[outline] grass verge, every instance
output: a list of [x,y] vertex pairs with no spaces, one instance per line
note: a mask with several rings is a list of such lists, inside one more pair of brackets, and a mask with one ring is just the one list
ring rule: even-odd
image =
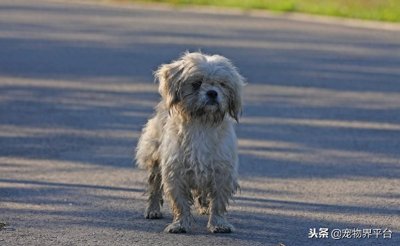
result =
[[252,9],[264,9],[282,12],[300,12],[319,15],[325,15],[343,17],[362,19],[395,22],[400,22],[400,0],[222,0],[218,1],[206,0],[130,0],[134,2],[150,2],[167,3],[175,5],[202,5],[224,7],[230,7],[239,8],[247,10]]

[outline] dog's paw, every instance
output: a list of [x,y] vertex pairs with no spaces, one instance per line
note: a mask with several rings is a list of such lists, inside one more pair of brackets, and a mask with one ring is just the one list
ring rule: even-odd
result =
[[208,229],[211,233],[230,233],[234,231],[234,227],[231,224],[227,223],[225,224],[214,225],[210,225],[209,224]]
[[209,232],[210,231],[212,233],[230,233],[234,231],[234,229],[233,225],[232,225],[224,219],[219,218],[216,223],[211,223],[209,222],[207,226]]
[[185,233],[187,232],[187,228],[185,228],[179,221],[175,221],[177,222],[174,222],[167,226],[164,230],[164,232],[173,233]]
[[145,213],[145,218],[148,219],[158,219],[162,218],[162,214],[160,210],[155,210],[147,209]]

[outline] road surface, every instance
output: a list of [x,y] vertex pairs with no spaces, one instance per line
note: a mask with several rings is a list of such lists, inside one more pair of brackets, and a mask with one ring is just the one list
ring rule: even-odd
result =
[[[352,27],[328,22],[323,23],[269,15],[262,17],[237,14],[205,13],[148,6],[81,4],[56,1],[0,0],[0,222],[7,224],[0,231],[0,245],[308,245],[400,245],[400,32],[396,31]],[[228,217],[237,229],[233,234],[209,234],[206,230],[206,218],[196,214],[193,232],[183,235],[172,235],[161,232],[172,218],[168,206],[163,208],[166,219],[149,221],[143,218],[145,203],[145,173],[132,165],[132,154],[142,127],[159,99],[152,75],[157,66],[177,57],[186,50],[221,54],[233,60],[248,82],[244,92],[244,112],[237,128],[240,150],[240,182],[242,189],[230,206]],[[387,229],[385,234],[371,235],[370,239],[332,239],[330,233],[338,228],[346,237],[346,230],[360,229],[366,237],[369,229]],[[313,229],[328,228],[329,238],[308,238]]]

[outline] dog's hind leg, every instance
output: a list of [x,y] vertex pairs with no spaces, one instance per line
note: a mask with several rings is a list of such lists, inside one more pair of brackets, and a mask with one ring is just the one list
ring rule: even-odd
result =
[[151,166],[149,171],[148,184],[148,202],[147,207],[145,213],[145,218],[148,219],[158,219],[162,217],[162,212],[161,214],[160,207],[161,207],[163,203],[162,194],[161,175],[160,170],[158,163],[156,164]]
[[195,202],[195,205],[199,214],[204,215],[208,215],[209,213],[209,200],[206,193],[204,192],[198,191],[194,191],[193,194]]

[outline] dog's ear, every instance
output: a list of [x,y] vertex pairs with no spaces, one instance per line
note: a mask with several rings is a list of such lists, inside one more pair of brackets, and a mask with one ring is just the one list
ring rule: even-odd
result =
[[159,92],[165,101],[167,106],[169,109],[180,101],[180,95],[181,75],[184,68],[181,61],[176,61],[169,64],[162,64],[154,74],[156,79],[159,83]]
[[228,90],[229,92],[229,102],[228,107],[229,115],[239,123],[239,115],[241,114],[242,110],[242,88],[246,83],[243,77],[237,72],[235,67],[233,77],[231,83],[233,86]]
[[217,63],[224,77],[224,79],[230,82],[225,84],[226,86],[225,90],[227,94],[228,102],[228,114],[239,123],[239,116],[242,111],[242,87],[246,85],[245,79],[241,76],[237,69],[230,60],[222,56],[218,55],[213,55],[212,57],[214,62]]

